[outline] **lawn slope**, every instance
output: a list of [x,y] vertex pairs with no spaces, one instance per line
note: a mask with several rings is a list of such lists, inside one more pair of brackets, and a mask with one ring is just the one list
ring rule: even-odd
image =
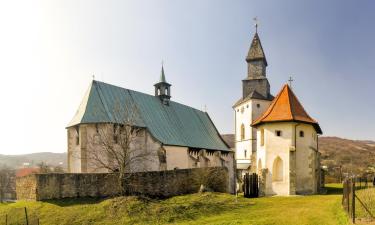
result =
[[101,201],[92,199],[66,200],[43,202],[20,202],[0,205],[0,222],[8,214],[8,221],[15,224],[22,223],[23,207],[27,207],[28,213],[32,220],[37,214],[40,219],[40,224],[260,224],[275,224],[279,225],[288,224],[317,224],[321,225],[346,224],[347,220],[340,204],[340,195],[327,195],[280,197],[272,197],[252,199],[248,199],[241,197],[236,198],[232,195],[216,193],[204,193],[173,197],[165,200],[153,201],[141,200],[135,197],[124,197],[109,199]]

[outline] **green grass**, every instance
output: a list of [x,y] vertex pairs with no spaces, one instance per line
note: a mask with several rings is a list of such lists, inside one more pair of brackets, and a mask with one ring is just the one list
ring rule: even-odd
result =
[[46,202],[28,202],[22,201],[15,203],[0,205],[0,225],[5,219],[5,214],[9,213],[9,219],[13,215],[13,221],[17,217],[22,217],[23,207],[26,207],[31,217],[39,215],[41,224],[260,224],[275,224],[280,225],[287,224],[314,225],[347,224],[347,218],[341,207],[341,194],[333,194],[341,187],[332,185],[327,195],[280,197],[269,197],[253,199],[246,199],[241,196],[237,198],[233,195],[214,193],[194,194],[174,197],[166,200],[150,201],[141,200],[135,197],[122,197],[104,200],[87,199],[50,201]]
[[[356,195],[370,212],[374,217],[375,215],[375,188],[370,188],[366,189],[356,190]],[[357,198],[355,203],[356,205],[356,215],[358,218],[369,219],[372,217],[369,214],[358,200]]]

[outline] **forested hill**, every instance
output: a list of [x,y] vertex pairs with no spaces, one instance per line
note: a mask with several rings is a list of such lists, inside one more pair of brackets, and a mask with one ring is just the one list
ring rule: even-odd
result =
[[44,152],[40,152],[38,153],[27,154],[19,155],[1,155],[0,153],[0,166],[4,165],[8,167],[16,169],[17,168],[23,167],[25,164],[29,164],[30,167],[36,167],[39,163],[43,162],[51,166],[58,166],[61,162],[64,168],[66,167],[67,163],[67,157],[66,153],[60,153]]

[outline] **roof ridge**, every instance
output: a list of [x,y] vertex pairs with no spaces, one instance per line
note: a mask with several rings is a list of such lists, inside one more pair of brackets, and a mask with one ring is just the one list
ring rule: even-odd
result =
[[254,119],[254,123],[258,122],[258,121],[263,119],[267,117],[272,111],[275,106],[277,101],[281,95],[282,91],[280,92],[279,92],[275,98],[274,98],[269,107],[265,113],[255,120]]
[[289,103],[289,108],[291,115],[293,121],[295,118],[295,114],[294,116],[295,112],[294,107],[292,107],[291,94],[294,94],[291,91],[291,90],[288,84],[285,84],[284,86],[287,90],[288,99]]

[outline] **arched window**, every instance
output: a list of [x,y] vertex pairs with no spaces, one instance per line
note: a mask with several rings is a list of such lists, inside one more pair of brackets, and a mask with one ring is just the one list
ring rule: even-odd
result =
[[262,176],[261,175],[262,171],[262,163],[260,158],[258,161],[258,175]]
[[241,140],[245,139],[245,128],[244,124],[241,124],[241,129],[240,134],[241,136]]
[[271,170],[273,171],[272,176],[272,180],[275,181],[283,181],[283,161],[278,155],[274,161],[273,165],[273,169]]

